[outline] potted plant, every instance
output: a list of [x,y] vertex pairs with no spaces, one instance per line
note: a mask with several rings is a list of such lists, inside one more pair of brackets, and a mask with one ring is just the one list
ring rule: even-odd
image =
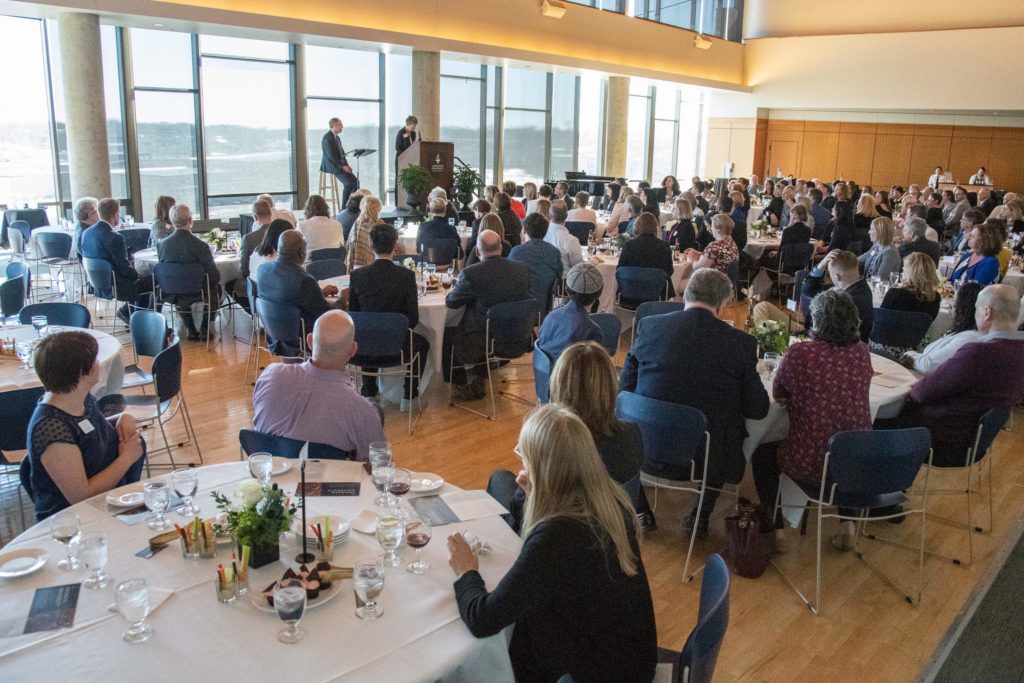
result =
[[257,568],[279,559],[279,535],[290,528],[295,507],[287,504],[284,492],[276,483],[265,487],[253,478],[240,483],[235,492],[238,505],[215,490],[212,494],[218,508],[226,513],[228,526],[239,551],[246,546],[250,548],[249,567]]
[[411,208],[415,208],[422,204],[424,195],[428,192],[432,184],[433,180],[427,169],[419,165],[410,165],[400,171],[398,175],[398,182],[407,193],[406,203]]
[[474,194],[479,194],[480,190],[484,185],[484,181],[481,175],[475,169],[464,163],[460,160],[456,160],[455,172],[453,180],[453,184],[456,190],[456,198],[461,204],[461,211],[469,211],[469,204],[472,200]]

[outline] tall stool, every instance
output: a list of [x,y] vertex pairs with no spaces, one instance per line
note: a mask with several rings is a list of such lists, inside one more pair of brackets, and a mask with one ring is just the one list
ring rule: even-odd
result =
[[319,188],[318,193],[329,203],[332,208],[332,216],[335,216],[340,210],[340,200],[341,196],[339,190],[337,178],[334,174],[320,171]]

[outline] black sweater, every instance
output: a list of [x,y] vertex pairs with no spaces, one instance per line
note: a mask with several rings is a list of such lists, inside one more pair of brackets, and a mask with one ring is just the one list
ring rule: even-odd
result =
[[907,289],[895,287],[887,291],[879,308],[913,312],[927,313],[934,321],[938,314],[940,306],[941,298],[938,294],[929,301],[923,301]]
[[486,590],[483,578],[475,571],[466,572],[454,585],[461,617],[473,635],[486,638],[515,623],[509,651],[517,682],[554,682],[568,672],[576,681],[628,683],[634,681],[648,683],[653,678],[657,657],[657,639],[651,594],[636,542],[631,535],[631,545],[638,559],[638,574],[628,578],[619,569],[609,542],[601,543],[590,528],[580,520],[559,517],[540,523],[527,537],[517,561],[491,593]]

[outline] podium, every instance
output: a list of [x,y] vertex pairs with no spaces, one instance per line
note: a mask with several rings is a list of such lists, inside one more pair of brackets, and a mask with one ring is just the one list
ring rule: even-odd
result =
[[[448,193],[453,185],[454,169],[454,144],[449,142],[434,142],[417,140],[398,156],[396,173],[400,173],[405,168],[411,165],[421,165],[431,174],[433,181],[432,187],[443,187]],[[406,206],[408,197],[406,192],[397,181],[396,174],[396,207]]]

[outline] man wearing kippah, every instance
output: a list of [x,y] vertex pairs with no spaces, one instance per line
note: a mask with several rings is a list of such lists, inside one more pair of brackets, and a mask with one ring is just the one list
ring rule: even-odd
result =
[[589,317],[589,310],[593,304],[598,299],[603,288],[603,279],[598,269],[589,263],[579,263],[570,269],[566,278],[566,284],[570,300],[566,305],[551,311],[545,318],[540,329],[537,346],[555,359],[569,346],[580,341],[603,341],[600,329]]

